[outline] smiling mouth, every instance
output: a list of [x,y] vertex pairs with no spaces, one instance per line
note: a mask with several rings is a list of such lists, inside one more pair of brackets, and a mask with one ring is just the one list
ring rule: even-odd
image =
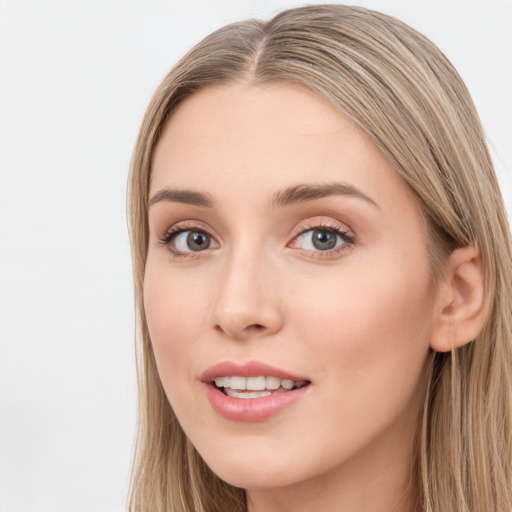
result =
[[222,376],[216,377],[212,384],[220,391],[224,394],[232,398],[251,399],[266,397],[279,393],[284,393],[305,387],[311,383],[305,380],[295,381],[288,379],[280,379],[279,377],[271,376],[242,377],[240,376]]

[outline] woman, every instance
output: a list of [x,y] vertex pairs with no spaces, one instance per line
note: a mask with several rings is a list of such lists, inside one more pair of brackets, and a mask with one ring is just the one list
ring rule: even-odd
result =
[[510,375],[512,328],[512,274],[509,226],[479,120],[464,84],[444,55],[427,39],[394,18],[364,9],[337,5],[298,8],[281,13],[269,22],[249,21],[225,27],[203,40],[171,71],[155,93],[145,117],[134,154],[130,182],[130,216],[137,303],[141,335],[139,357],[140,419],[131,495],[131,510],[216,511],[490,511],[512,510]]

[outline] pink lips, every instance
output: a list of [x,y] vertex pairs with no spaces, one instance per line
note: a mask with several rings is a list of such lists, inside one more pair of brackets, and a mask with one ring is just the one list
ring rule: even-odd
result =
[[214,384],[215,378],[223,376],[239,376],[243,377],[270,376],[297,381],[309,380],[307,378],[301,377],[268,365],[255,361],[244,364],[237,364],[229,361],[225,361],[213,366],[203,373],[201,380],[204,384],[208,400],[215,411],[226,419],[241,422],[255,422],[262,421],[280,412],[301,398],[309,388],[308,386],[284,392],[275,393],[269,396],[251,399],[235,398],[230,397],[221,392]]

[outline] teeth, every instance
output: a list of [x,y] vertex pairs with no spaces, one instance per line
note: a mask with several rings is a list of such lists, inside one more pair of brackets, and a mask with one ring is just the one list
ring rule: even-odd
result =
[[289,390],[293,388],[295,384],[294,381],[287,379],[283,379],[282,381],[281,379],[281,384],[284,389]]
[[[226,392],[229,396],[235,396],[227,392],[232,390],[243,391],[247,390],[256,392],[275,391],[281,388],[288,391],[294,388],[298,388],[303,386],[308,383],[305,381],[295,381],[288,379],[280,379],[274,376],[260,376],[247,378],[238,376],[224,376],[215,378],[215,385],[220,388],[224,388]],[[243,393],[243,396],[236,396],[239,398],[254,398],[262,396],[267,396],[271,393],[266,394],[256,393],[257,396],[250,396],[255,393]]]
[[230,388],[225,388],[225,391],[228,396],[235,398],[250,399],[264,397],[273,394],[269,391],[262,391],[244,392],[240,392]]
[[271,377],[266,377],[266,388],[270,390],[274,390],[278,389],[281,385],[281,382],[279,378],[270,376]]
[[257,391],[261,391],[265,389],[266,387],[266,378],[262,376],[260,377],[251,377],[247,378],[246,383],[246,389],[248,390]]
[[[234,376],[227,379],[229,379],[229,386],[233,389],[241,390],[245,390],[247,389],[246,385],[247,381],[247,379],[243,377]],[[226,382],[227,378],[225,376],[224,385],[226,387],[228,387],[228,383]]]

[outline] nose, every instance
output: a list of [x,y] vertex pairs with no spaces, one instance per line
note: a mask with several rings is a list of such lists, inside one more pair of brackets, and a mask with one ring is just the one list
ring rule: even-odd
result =
[[276,277],[276,272],[268,262],[261,255],[249,254],[250,251],[240,251],[227,258],[219,275],[218,286],[215,294],[210,317],[210,324],[214,329],[235,340],[242,341],[251,338],[268,336],[276,333],[282,328],[283,317],[278,298]]

